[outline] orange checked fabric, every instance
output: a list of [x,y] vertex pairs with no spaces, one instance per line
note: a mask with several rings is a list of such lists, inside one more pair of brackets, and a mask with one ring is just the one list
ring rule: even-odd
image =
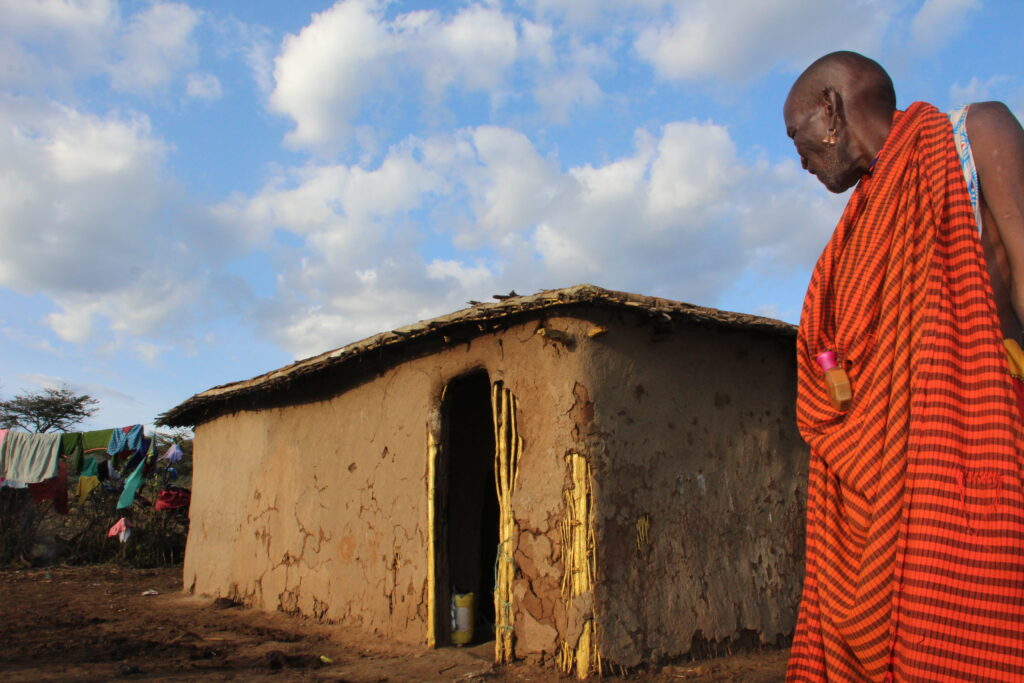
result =
[[[804,305],[798,339],[798,423],[811,449],[808,498],[806,575],[787,681],[1024,681],[1024,494],[1021,483],[1022,423],[1006,361],[983,254],[948,118],[929,104],[916,103],[897,116],[872,173],[860,182],[814,271]],[[833,349],[850,377],[854,399],[847,413],[838,413],[829,402],[815,355]]]

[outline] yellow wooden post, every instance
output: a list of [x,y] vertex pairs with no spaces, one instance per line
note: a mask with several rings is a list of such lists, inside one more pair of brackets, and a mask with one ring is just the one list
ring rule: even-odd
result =
[[515,523],[511,503],[512,494],[518,477],[518,462],[522,447],[522,441],[518,434],[516,419],[516,400],[510,391],[504,388],[500,381],[492,386],[492,410],[494,418],[495,448],[495,480],[499,511],[499,541],[495,572],[495,662],[506,663],[512,661],[514,626],[512,606],[512,586],[515,572],[514,557]]
[[[562,591],[566,604],[566,613],[571,615],[574,598],[593,590],[596,567],[595,537],[593,527],[592,483],[589,462],[578,453],[570,453],[566,458],[570,479],[570,488],[565,491],[565,516],[562,523],[563,573]],[[562,642],[559,654],[559,665],[562,671],[569,673],[575,672],[579,679],[586,678],[592,671],[601,672],[601,658],[594,614],[585,615],[579,638],[575,643]]]
[[437,569],[436,526],[436,479],[438,448],[437,439],[434,428],[428,428],[427,450],[428,456],[427,529],[428,543],[427,582],[427,601],[428,605],[427,632],[426,642],[428,647],[437,647],[437,601],[436,576]]

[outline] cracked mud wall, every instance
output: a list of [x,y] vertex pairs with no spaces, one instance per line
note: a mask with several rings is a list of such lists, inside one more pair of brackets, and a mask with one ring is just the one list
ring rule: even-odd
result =
[[[793,340],[677,325],[673,334],[657,334],[635,314],[584,310],[527,322],[408,361],[328,399],[276,408],[225,415],[197,427],[191,528],[184,568],[185,589],[352,625],[404,642],[429,643],[428,430],[438,435],[442,386],[456,377],[483,368],[518,399],[518,428],[524,444],[511,506],[515,517],[513,604],[515,657],[550,664],[577,638],[587,620],[596,618],[596,645],[605,661],[626,665],[672,658],[687,653],[695,636],[720,641],[750,630],[768,642],[792,630],[801,576],[806,451],[793,426]],[[572,484],[568,455],[586,457],[592,472],[597,561],[594,591],[566,603],[561,527],[566,515],[564,493]]]
[[404,642],[427,643],[429,597],[428,593],[427,432],[437,428],[442,386],[453,378],[477,369],[486,369],[492,382],[501,381],[519,400],[518,428],[525,444],[512,504],[517,530],[513,551],[518,571],[513,587],[516,655],[546,662],[557,652],[561,570],[559,527],[563,509],[564,455],[573,446],[573,388],[580,371],[579,356],[563,342],[535,333],[547,323],[554,329],[582,328],[579,320],[551,318],[546,322],[532,321],[450,347],[383,372],[379,377],[325,400],[282,407],[228,414],[196,427],[192,523],[184,566],[184,588],[203,594],[231,597],[261,608],[298,613],[324,620],[345,622]]
[[803,539],[807,452],[794,423],[795,374],[793,340],[782,337],[677,325],[673,334],[655,335],[648,328],[616,326],[617,314],[607,314],[604,324],[612,331],[595,340],[585,359],[593,420],[583,440],[594,466],[598,560],[596,600],[602,657],[622,666],[670,660],[688,653],[696,642],[753,638],[772,643],[792,633],[802,579]]

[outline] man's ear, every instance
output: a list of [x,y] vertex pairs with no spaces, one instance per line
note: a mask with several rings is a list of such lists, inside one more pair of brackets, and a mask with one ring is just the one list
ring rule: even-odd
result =
[[838,132],[845,121],[845,114],[843,108],[843,102],[841,94],[831,86],[824,88],[821,95],[820,102],[830,133],[834,133]]

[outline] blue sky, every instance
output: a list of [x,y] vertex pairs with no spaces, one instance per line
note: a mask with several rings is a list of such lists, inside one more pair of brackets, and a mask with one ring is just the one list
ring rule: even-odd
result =
[[514,289],[521,294],[583,282],[796,321],[809,273],[846,199],[830,195],[800,168],[781,121],[781,104],[794,77],[815,58],[834,49],[855,49],[879,60],[894,77],[900,106],[924,99],[946,109],[964,101],[997,99],[1024,113],[1024,2],[968,0],[587,0],[538,0],[462,2],[289,1],[123,2],[112,0],[0,0],[0,397],[63,382],[100,399],[102,409],[89,427],[151,422],[156,414],[211,386],[252,376],[300,358]]

